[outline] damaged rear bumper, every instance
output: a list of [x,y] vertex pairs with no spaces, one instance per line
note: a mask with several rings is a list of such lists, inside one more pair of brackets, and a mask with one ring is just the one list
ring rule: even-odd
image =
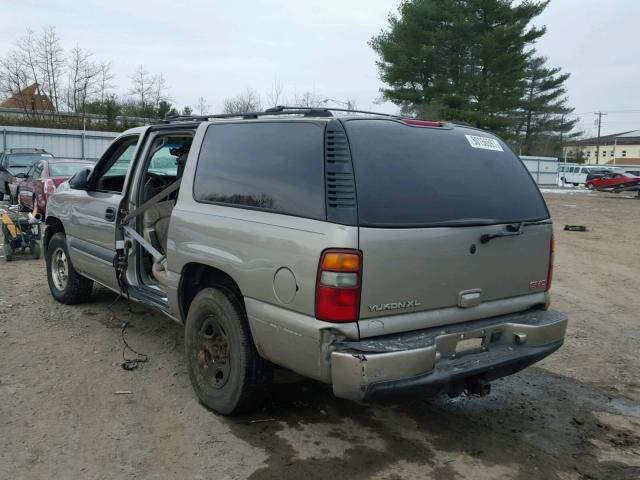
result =
[[551,310],[530,310],[530,311],[448,326],[379,337],[360,341],[346,341],[339,343],[331,354],[331,378],[334,394],[339,397],[355,400],[366,400],[386,394],[418,389],[432,395],[447,392],[458,392],[466,386],[484,384],[496,379],[516,372],[540,360],[558,349],[563,343],[567,325],[567,317],[562,313]]

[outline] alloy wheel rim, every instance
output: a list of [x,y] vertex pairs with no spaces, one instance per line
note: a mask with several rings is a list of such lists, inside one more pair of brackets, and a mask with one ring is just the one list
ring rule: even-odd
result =
[[62,248],[57,248],[54,252],[51,258],[51,265],[52,279],[56,288],[60,291],[65,291],[68,281],[68,276],[69,268],[67,256]]

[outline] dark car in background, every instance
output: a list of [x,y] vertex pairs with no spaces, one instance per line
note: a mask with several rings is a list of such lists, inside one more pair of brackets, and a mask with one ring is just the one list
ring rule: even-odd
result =
[[10,185],[14,184],[18,184],[33,164],[41,160],[52,159],[55,157],[43,149],[33,148],[11,148],[0,152],[0,200],[4,200],[5,196],[14,201],[15,190],[12,192]]
[[44,216],[46,212],[46,205],[49,196],[54,193],[59,185],[63,182],[67,180],[80,170],[93,167],[94,163],[90,161],[47,158],[40,160],[33,164],[26,174],[26,176],[18,187],[17,195],[19,204],[22,209],[31,211],[35,209]]

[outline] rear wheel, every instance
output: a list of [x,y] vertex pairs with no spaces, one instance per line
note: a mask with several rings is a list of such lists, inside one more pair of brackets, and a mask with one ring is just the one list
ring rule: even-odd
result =
[[205,288],[197,294],[190,306],[185,329],[185,351],[189,375],[194,389],[200,401],[206,406],[219,413],[226,415],[241,413],[257,408],[260,404],[272,377],[272,366],[258,355],[253,342],[244,311],[235,295],[225,289],[219,288]]
[[68,254],[65,235],[61,233],[57,233],[51,239],[48,246],[46,258],[48,284],[53,297],[59,302],[67,304],[75,304],[84,301],[89,297],[94,282],[82,276],[75,271]]

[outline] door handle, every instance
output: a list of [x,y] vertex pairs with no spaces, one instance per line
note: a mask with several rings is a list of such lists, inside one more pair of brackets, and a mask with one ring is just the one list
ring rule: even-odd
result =
[[110,222],[115,220],[116,212],[115,208],[110,207],[105,210],[104,218],[108,221],[110,221]]

